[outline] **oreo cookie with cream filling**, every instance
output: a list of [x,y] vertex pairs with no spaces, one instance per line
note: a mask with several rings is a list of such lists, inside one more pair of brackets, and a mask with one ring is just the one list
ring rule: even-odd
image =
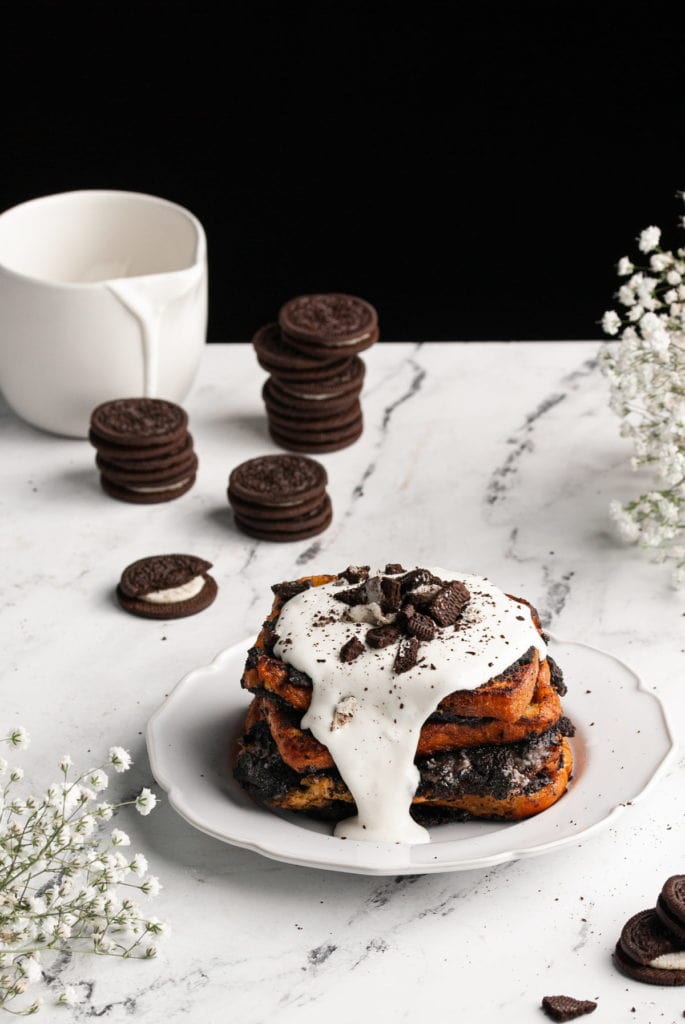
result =
[[326,491],[327,475],[323,466],[314,460],[298,455],[266,455],[249,460],[236,467],[230,474],[227,495],[233,510],[235,523],[242,532],[258,539],[284,542],[305,539],[323,531],[331,523],[332,511],[330,499]]
[[171,444],[181,445],[186,433],[188,424],[187,413],[175,403],[160,398],[118,398],[95,407],[91,415],[91,432],[95,446],[101,441],[127,447],[139,448],[146,445],[161,446]]
[[341,358],[334,352],[329,359],[314,358],[298,351],[284,341],[278,324],[272,323],[259,328],[252,340],[259,363],[266,371],[284,379],[314,380],[328,376],[343,369],[351,357],[347,356]]
[[673,986],[685,985],[685,945],[674,936],[662,923],[655,910],[649,909],[634,914],[624,926],[614,953],[614,964],[623,974],[635,980],[654,985]]
[[302,452],[320,454],[337,451],[348,446],[358,440],[363,431],[363,421],[360,415],[358,420],[343,428],[320,432],[296,432],[284,431],[273,426],[269,428],[271,436],[278,445],[295,452]]
[[123,572],[116,591],[118,602],[125,611],[145,618],[168,619],[190,616],[205,609],[214,601],[218,590],[216,582],[208,571],[211,567],[211,563],[191,555],[181,554],[170,554],[147,557],[132,563]]
[[278,322],[287,343],[301,350],[324,355],[332,351],[348,355],[362,351],[372,345],[378,338],[378,319],[376,311],[372,305],[358,297],[340,293],[301,295],[285,303],[279,311]]

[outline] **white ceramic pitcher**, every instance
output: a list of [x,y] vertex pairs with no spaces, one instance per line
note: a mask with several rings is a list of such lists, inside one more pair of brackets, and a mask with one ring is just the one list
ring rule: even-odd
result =
[[207,314],[207,267],[205,234],[199,221],[187,210],[161,198],[132,192],[88,190],[63,193],[29,201],[0,214],[0,386],[9,404],[24,420],[47,431],[77,437],[87,437],[90,414],[95,405],[112,398],[137,396],[162,397],[181,403],[192,385],[205,342]]

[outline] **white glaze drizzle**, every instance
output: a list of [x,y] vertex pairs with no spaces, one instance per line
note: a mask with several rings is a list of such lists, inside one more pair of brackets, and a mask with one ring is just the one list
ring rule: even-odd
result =
[[[474,689],[504,671],[533,646],[545,657],[545,645],[533,623],[529,607],[512,600],[485,578],[433,567],[430,572],[445,581],[458,580],[467,586],[472,596],[457,627],[440,628],[434,640],[420,644],[418,664],[403,674],[393,672],[397,645],[375,650],[365,647],[365,652],[349,664],[339,660],[341,647],[354,636],[363,643],[369,623],[351,621],[347,607],[334,598],[346,581],[338,581],[306,590],[285,603],[274,628],[279,638],[274,649],[277,657],[311,677],[313,688],[311,704],[301,723],[329,750],[356,803],[358,814],[337,824],[336,836],[370,841],[421,843],[429,841],[428,832],[411,818],[409,808],[420,778],[414,760],[421,726],[442,700],[454,691]],[[341,701],[343,709],[355,708],[353,715],[340,715]]]

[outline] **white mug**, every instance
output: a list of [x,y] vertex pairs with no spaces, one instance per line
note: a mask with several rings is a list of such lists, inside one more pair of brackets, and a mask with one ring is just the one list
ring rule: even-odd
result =
[[207,316],[207,268],[205,235],[201,224],[188,210],[161,198],[133,192],[89,190],[64,193],[33,199],[0,214],[0,386],[10,406],[26,421],[44,430],[68,436],[87,437],[92,408],[105,400],[133,396],[162,397],[181,403],[191,387],[204,347]]

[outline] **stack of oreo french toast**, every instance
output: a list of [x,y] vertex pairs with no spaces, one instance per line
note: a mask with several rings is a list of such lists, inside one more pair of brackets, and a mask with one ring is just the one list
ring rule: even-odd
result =
[[302,295],[285,303],[280,309],[277,323],[270,323],[259,329],[252,340],[260,364],[270,375],[264,385],[263,394],[271,437],[279,446],[295,452],[322,453],[335,451],[349,446],[359,438],[363,429],[362,411],[359,398],[365,375],[365,366],[358,354],[374,344],[379,338],[378,316],[373,306],[358,297],[337,293]]
[[[540,651],[534,645],[506,668],[474,689],[454,692],[441,701],[420,729],[415,760],[421,778],[410,808],[415,821],[427,825],[473,818],[522,819],[548,808],[565,792],[574,765],[567,737],[573,735],[573,726],[564,715],[560,699],[566,691],[561,671],[540,643]],[[369,628],[354,654],[361,666],[366,648],[396,644],[395,671],[401,672],[421,658],[425,638],[458,628],[460,604],[444,600],[445,586],[425,569],[406,570],[391,564],[377,577],[368,576],[368,567],[350,567],[338,575],[313,576],[274,585],[274,604],[247,658],[241,685],[253,695],[234,759],[234,775],[255,799],[267,805],[337,821],[354,813],[354,801],[327,748],[300,724],[312,700],[312,681],[307,675],[280,659],[275,652],[281,608],[305,589],[331,583],[354,584],[352,591],[364,602],[364,591],[391,596],[394,607],[384,606],[393,624]],[[543,634],[536,611],[522,599],[510,598],[519,606],[514,611],[531,615],[534,636]],[[454,613],[446,617],[444,607],[450,606]],[[340,616],[350,611],[341,603]]]

